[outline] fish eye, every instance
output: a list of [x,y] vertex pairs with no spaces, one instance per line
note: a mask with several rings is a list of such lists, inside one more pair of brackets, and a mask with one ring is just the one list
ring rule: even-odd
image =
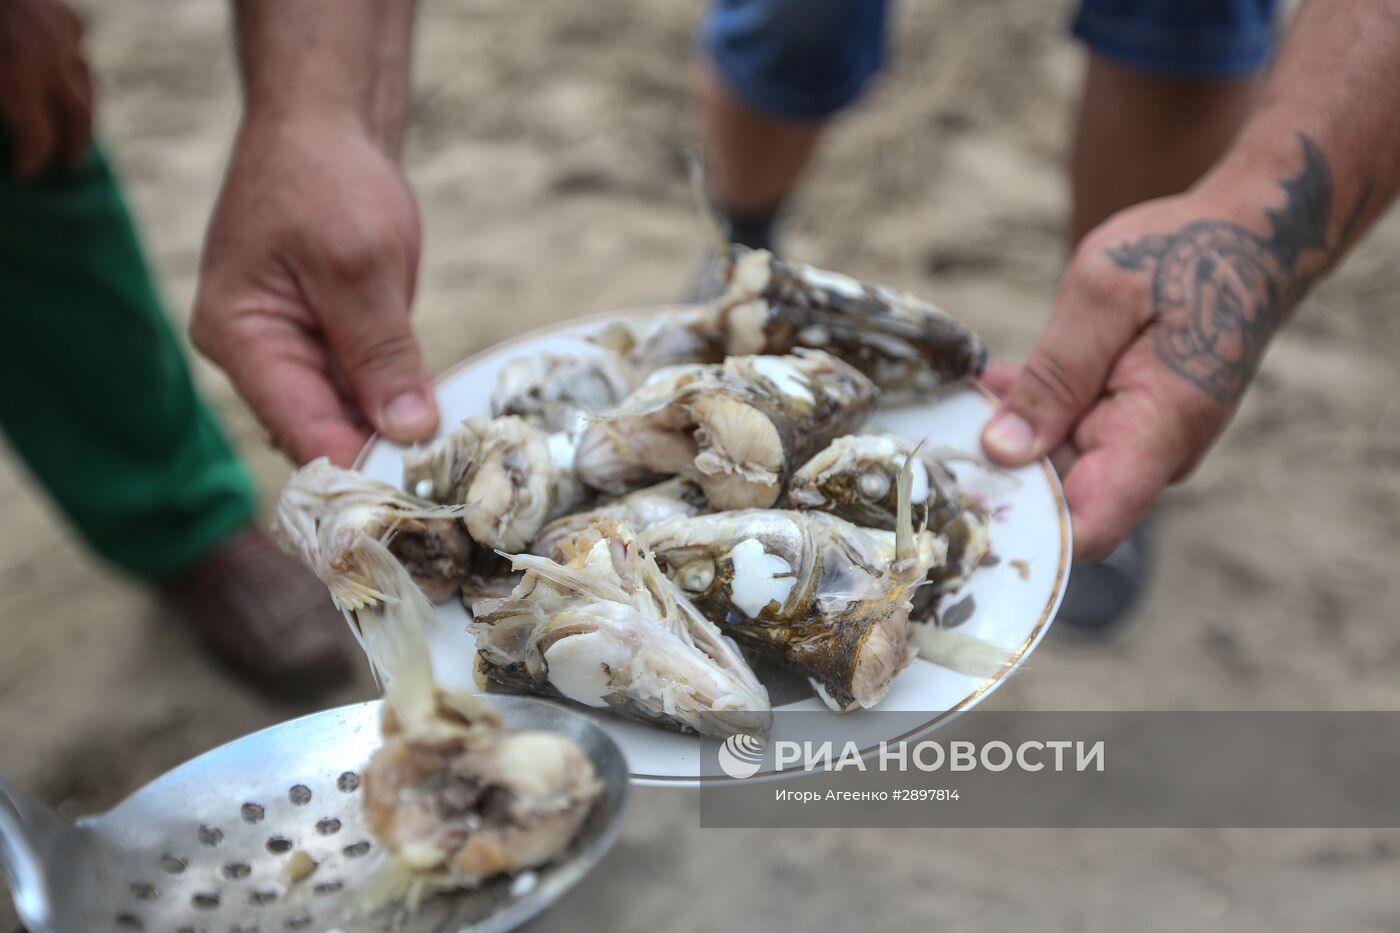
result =
[[888,475],[878,470],[867,470],[858,476],[858,487],[862,495],[870,500],[881,500],[888,494],[890,487],[890,479]]
[[709,589],[714,579],[715,567],[713,560],[706,558],[694,561],[681,567],[678,576],[678,582],[685,591],[695,593],[703,592]]

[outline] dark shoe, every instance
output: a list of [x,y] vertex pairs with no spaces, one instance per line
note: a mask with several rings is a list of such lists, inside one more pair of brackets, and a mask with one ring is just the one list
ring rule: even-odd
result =
[[290,697],[314,696],[346,682],[352,674],[351,636],[343,616],[334,608],[326,587],[298,561],[282,553],[266,534],[251,528],[235,535],[199,564],[164,584],[161,591],[173,602],[214,656],[266,693]]
[[1152,566],[1152,536],[1150,523],[1144,520],[1119,547],[1101,561],[1077,563],[1072,568],[1065,595],[1055,621],[1096,638],[1107,638],[1117,633],[1131,616],[1141,597]]

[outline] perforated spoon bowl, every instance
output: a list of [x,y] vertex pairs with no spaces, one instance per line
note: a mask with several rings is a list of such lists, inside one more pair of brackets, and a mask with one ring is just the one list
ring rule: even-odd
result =
[[[493,881],[476,890],[431,898],[410,916],[393,904],[364,916],[362,889],[385,858],[360,819],[359,772],[379,743],[378,701],[328,710],[265,729],[196,757],[143,787],[109,811],[71,824],[4,784],[0,784],[0,863],[8,877],[17,912],[31,933],[83,933],[139,930],[175,933],[280,933],[284,931],[506,931],[535,916],[587,873],[614,842],[627,795],[628,767],[615,743],[585,718],[551,702],[519,697],[492,697],[510,727],[553,731],[574,739],[592,760],[605,789],[569,852],[556,862],[520,877]],[[295,868],[315,867],[299,880]]]

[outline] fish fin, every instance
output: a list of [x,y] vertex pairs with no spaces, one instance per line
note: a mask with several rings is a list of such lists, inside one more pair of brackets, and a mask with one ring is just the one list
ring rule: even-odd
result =
[[453,505],[438,504],[416,508],[409,508],[396,510],[395,517],[407,520],[425,520],[463,517],[477,506],[471,503],[451,504]]
[[984,678],[996,676],[1013,657],[1009,649],[965,633],[943,629],[930,622],[916,622],[909,625],[910,640],[918,649],[918,656],[935,664],[965,675]]
[[435,706],[435,685],[426,634],[437,625],[434,609],[402,564],[382,542],[366,535],[357,543],[360,562],[368,578],[384,597],[379,608],[355,613],[359,640],[378,682],[383,685],[386,702],[404,725],[423,723],[432,717]]
[[693,149],[686,152],[689,182],[705,231],[720,260],[726,263],[732,261],[733,245],[716,212],[706,189],[704,165],[700,156]]
[[511,561],[513,570],[524,570],[534,572],[537,576],[557,585],[578,591],[583,594],[608,601],[624,603],[631,602],[628,594],[618,585],[591,575],[585,568],[561,565],[547,558],[528,554],[511,554],[498,549],[497,553]]
[[913,463],[918,451],[917,447],[906,456],[897,480],[897,493],[895,563],[897,567],[903,564],[914,556],[915,546],[912,512]]

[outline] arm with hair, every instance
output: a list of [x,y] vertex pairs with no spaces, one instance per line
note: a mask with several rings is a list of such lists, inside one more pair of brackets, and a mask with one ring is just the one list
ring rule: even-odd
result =
[[300,112],[341,113],[359,121],[383,151],[397,158],[406,122],[411,82],[411,46],[416,0],[237,0],[234,7],[239,60],[248,115],[257,119],[286,119]]
[[417,207],[397,164],[409,99],[414,0],[238,0],[234,8],[246,107],[222,190],[208,229],[191,332],[194,343],[225,371],[276,442],[300,463],[323,454],[347,464],[373,429],[404,442],[425,438],[436,428],[437,415],[408,316],[416,282],[421,236]]
[[1069,466],[1064,479],[1080,557],[1102,556],[1127,534],[1165,486],[1188,475],[1228,423],[1271,338],[1313,283],[1335,265],[1400,191],[1400,4],[1393,0],[1311,0],[1301,9],[1259,102],[1238,139],[1217,165],[1188,192],[1125,209],[1085,237],[1066,271],[1053,315],[1023,368],[995,372],[990,381],[1005,397],[982,439],[990,455],[1001,463],[1018,463],[1056,451]]

